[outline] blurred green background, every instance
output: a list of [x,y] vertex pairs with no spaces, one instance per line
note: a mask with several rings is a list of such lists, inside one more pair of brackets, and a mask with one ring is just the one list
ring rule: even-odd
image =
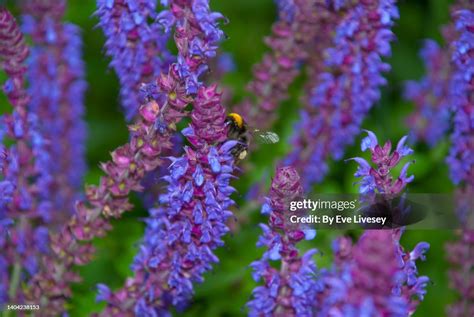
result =
[[[234,195],[241,207],[236,212],[238,221],[231,224],[235,232],[226,238],[226,246],[217,252],[221,262],[212,273],[207,274],[205,284],[197,285],[195,299],[188,311],[176,315],[189,316],[237,316],[245,314],[245,305],[255,285],[247,265],[261,256],[262,251],[254,247],[260,231],[256,224],[266,220],[259,215],[259,209],[246,206],[243,196],[251,183],[260,179],[264,175],[269,179],[270,175],[261,171],[273,165],[276,159],[288,151],[289,147],[285,141],[273,147],[264,146],[250,155],[250,159],[256,168],[253,173],[245,175],[235,184],[241,195]],[[393,69],[387,76],[389,83],[383,90],[383,99],[377,103],[364,123],[364,128],[375,131],[381,141],[389,139],[395,142],[409,131],[403,120],[412,110],[414,106],[401,100],[403,83],[407,79],[420,78],[423,73],[423,65],[417,54],[424,38],[433,38],[441,42],[439,27],[449,21],[449,1],[399,1],[401,18],[396,23],[395,31],[397,38],[393,44],[393,56],[388,60]],[[89,87],[86,100],[87,112],[86,118],[89,128],[87,157],[90,169],[87,175],[87,182],[96,183],[101,173],[98,167],[99,162],[108,160],[110,151],[127,141],[127,130],[118,102],[118,82],[114,72],[107,67],[109,60],[103,54],[104,37],[101,30],[95,27],[98,21],[92,14],[95,9],[95,2],[90,0],[69,0],[66,19],[78,25],[83,29],[84,51]],[[104,282],[114,288],[120,287],[131,272],[129,267],[144,229],[142,218],[147,215],[137,197],[133,197],[136,208],[114,224],[114,228],[105,239],[95,242],[97,257],[93,262],[79,269],[84,281],[74,287],[74,298],[70,304],[71,316],[86,316],[101,309],[102,305],[95,303],[95,284]],[[245,95],[245,85],[250,80],[252,65],[260,60],[266,49],[262,38],[269,33],[276,16],[276,9],[272,0],[213,0],[210,6],[228,17],[230,22],[222,26],[229,38],[222,44],[222,51],[233,53],[237,67],[235,72],[225,76],[222,84],[233,88],[236,102]],[[444,316],[446,306],[457,297],[449,288],[446,274],[447,264],[444,257],[444,243],[454,238],[452,232],[439,230],[415,231],[408,230],[402,240],[405,247],[411,250],[421,239],[431,244],[427,261],[419,265],[420,274],[429,276],[433,282],[428,287],[428,294],[414,316]],[[444,160],[449,144],[446,140],[438,148],[430,149],[424,144],[415,145],[416,164],[409,168],[416,177],[409,190],[414,193],[449,192],[453,190]],[[355,165],[341,162],[331,162],[331,171],[323,183],[315,187],[316,192],[356,192],[353,186]],[[291,98],[282,105],[280,118],[273,128],[285,140],[291,132],[293,123],[297,118],[304,73],[291,88]],[[304,248],[319,248],[323,253],[315,259],[320,267],[326,267],[331,263],[330,240],[341,233],[330,230],[319,230],[317,238],[310,243],[305,243]],[[345,158],[360,155],[357,144],[348,149]]]

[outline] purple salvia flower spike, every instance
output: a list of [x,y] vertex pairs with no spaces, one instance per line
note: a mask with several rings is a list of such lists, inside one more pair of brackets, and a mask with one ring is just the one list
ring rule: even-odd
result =
[[397,249],[396,256],[397,256],[401,273],[397,276],[397,284],[393,290],[393,294],[404,298],[409,305],[408,310],[411,315],[416,309],[418,305],[424,298],[427,291],[426,288],[430,280],[427,276],[419,276],[415,261],[420,259],[424,261],[425,259],[424,253],[430,248],[429,244],[425,242],[418,243],[414,250],[410,252],[406,252],[400,242],[400,237],[403,230],[401,229],[392,230],[393,239]]
[[474,248],[474,231],[470,226],[473,222],[473,216],[472,212],[474,189],[474,103],[473,95],[474,89],[474,60],[473,56],[474,48],[473,44],[474,36],[474,7],[471,2],[466,1],[454,8],[452,15],[456,32],[456,37],[451,46],[452,51],[451,60],[453,64],[452,79],[450,89],[450,94],[454,119],[454,128],[450,138],[452,143],[447,162],[453,183],[460,185],[456,191],[457,213],[462,227],[458,234],[458,240],[447,244],[448,260],[452,267],[449,273],[450,286],[459,293],[459,300],[448,307],[447,312],[452,317],[470,316],[474,314],[474,276],[473,272],[474,264],[473,252]]
[[[86,85],[84,78],[84,69],[81,57],[81,43],[80,30],[76,25],[60,22],[65,9],[65,1],[46,1],[30,0],[25,2],[23,9],[23,28],[26,34],[31,36],[33,44],[28,62],[29,94],[36,97],[31,99],[28,109],[41,123],[36,136],[45,143],[40,145],[48,155],[42,157],[38,164],[38,170],[42,171],[43,177],[37,181],[43,196],[51,200],[51,209],[59,212],[52,218],[65,219],[70,215],[64,212],[73,210],[73,202],[78,198],[85,170],[85,124],[82,118],[84,114],[84,96]],[[53,161],[51,157],[61,158]]]
[[[408,123],[418,140],[427,141],[429,145],[433,146],[437,144],[449,127],[448,127],[450,106],[449,103],[449,91],[452,68],[450,62],[450,51],[442,48],[435,42],[431,40],[426,40],[420,54],[425,63],[426,73],[428,74],[419,81],[410,81],[406,83],[405,90],[405,98],[413,102],[416,107],[415,113],[408,118]],[[445,38],[452,32],[446,29]]]
[[[376,167],[372,167],[365,159],[358,157],[350,159],[358,162],[358,168],[354,176],[362,179],[359,183],[372,188],[378,193],[387,195],[389,197],[394,197],[400,194],[408,183],[413,182],[414,175],[407,177],[407,170],[411,162],[406,163],[402,169],[398,178],[394,181],[389,171],[400,162],[401,158],[412,153],[412,149],[405,145],[406,136],[402,137],[398,144],[397,148],[391,153],[391,143],[387,142],[381,147],[377,142],[377,138],[373,132],[367,131],[369,136],[364,138],[362,142],[362,149],[369,149],[372,161],[375,163]],[[360,186],[360,192],[365,191],[364,187]]]
[[[200,77],[210,68],[206,62],[211,57],[216,56],[217,44],[225,38],[223,31],[219,29],[218,22],[224,17],[219,13],[210,11],[209,5],[207,0],[176,0],[170,2],[170,11],[173,15],[176,25],[175,37],[174,38],[179,51],[182,53],[178,55],[177,68],[178,74],[184,79],[185,83],[186,92],[192,95],[196,94],[198,89],[202,84]],[[190,14],[196,26],[186,22],[189,18]]]
[[399,295],[394,295],[393,290],[398,287],[399,280],[398,276],[401,272],[397,258],[397,250],[390,230],[368,230],[362,235],[357,244],[353,246],[345,237],[337,239],[335,245],[336,258],[334,270],[324,277],[326,289],[321,297],[321,308],[317,316],[326,316],[330,315],[339,316],[407,316],[409,311],[409,303],[407,299]]
[[[397,303],[396,308],[391,314],[402,316],[414,312],[419,301],[423,299],[429,279],[425,276],[419,276],[415,263],[417,259],[425,260],[424,253],[429,249],[429,244],[421,241],[412,252],[406,252],[399,242],[404,229],[400,228],[392,230],[366,231],[365,235],[374,235],[386,240],[390,241],[389,245],[393,245],[395,249],[389,252],[396,264],[395,270],[386,276],[387,281],[391,282],[392,297],[384,297],[389,302]],[[407,176],[407,169],[412,162],[407,162],[403,167],[397,179],[393,179],[391,172],[392,168],[399,164],[402,157],[413,153],[412,149],[405,145],[406,136],[402,137],[395,150],[391,153],[391,142],[386,142],[382,147],[375,141],[376,137],[373,132],[367,131],[372,141],[367,147],[371,153],[371,159],[376,167],[370,167],[365,159],[357,158],[353,159],[359,164],[358,170],[354,175],[362,179],[359,183],[359,192],[364,198],[369,197],[369,203],[373,198],[375,194],[381,195],[382,199],[390,199],[401,196],[407,184],[413,181],[414,176]],[[358,265],[346,263],[353,263],[354,255],[348,255],[347,260],[337,264],[336,279],[340,278],[345,266]],[[383,310],[381,306],[377,308],[381,301],[375,301],[375,306],[382,315]],[[334,275],[330,275],[329,279],[334,279]]]
[[[314,75],[316,79],[311,90],[310,105],[302,110],[301,119],[297,124],[292,140],[293,149],[285,159],[283,163],[295,165],[302,172],[304,189],[309,190],[313,184],[322,180],[328,170],[326,160],[331,157],[337,160],[342,158],[345,146],[350,145],[360,130],[360,125],[370,109],[380,98],[380,87],[387,82],[381,75],[390,69],[389,65],[382,61],[382,57],[390,56],[390,42],[395,37],[391,31],[393,20],[398,18],[398,12],[393,0],[381,0],[354,4],[343,10],[335,28],[335,33],[332,44],[325,51],[324,58],[325,64]],[[370,137],[362,145],[363,150],[374,145],[375,140]]]
[[173,21],[165,27],[159,21],[147,22],[157,19],[156,6],[156,0],[146,0],[130,1],[122,0],[118,1],[98,0],[96,14],[100,20],[99,25],[102,29],[106,38],[105,48],[106,54],[112,58],[110,65],[115,71],[119,79],[121,87],[120,91],[122,104],[127,120],[131,120],[137,113],[141,100],[138,89],[141,83],[150,83],[162,72],[166,72],[172,59],[166,47]]
[[474,285],[474,276],[472,272],[474,265],[474,261],[472,257],[472,253],[474,248],[474,234],[473,230],[463,230],[458,233],[458,237],[457,241],[451,242],[446,245],[447,259],[451,266],[448,274],[451,288],[457,291],[460,296],[459,300],[455,302],[448,307],[447,312],[450,316],[456,317],[467,316],[474,314],[474,308],[472,304],[474,299],[472,292]]
[[[266,204],[265,213],[269,215],[269,225],[260,224],[263,232],[258,241],[257,246],[267,248],[261,259],[252,263],[253,276],[256,281],[263,281],[263,285],[256,287],[253,292],[253,299],[247,303],[249,310],[249,316],[314,316],[314,301],[320,287],[319,282],[316,278],[317,268],[311,257],[318,251],[312,249],[302,256],[295,245],[304,238],[312,239],[316,236],[315,231],[303,228],[290,225],[286,218],[289,214],[289,202],[301,198],[303,192],[300,182],[300,177],[293,167],[282,167],[277,169]],[[279,270],[270,265],[268,261],[279,261],[281,266]]]
[[322,29],[330,28],[336,17],[336,13],[322,1],[290,0],[276,0],[279,18],[272,26],[272,34],[266,38],[265,42],[271,51],[263,56],[262,61],[253,67],[253,78],[247,89],[254,95],[255,100],[247,99],[234,107],[236,112],[246,114],[246,120],[252,126],[257,126],[263,129],[270,127],[276,118],[276,111],[280,103],[288,98],[288,88],[294,80],[300,73],[305,62],[313,62],[312,70],[318,68],[321,63],[320,44],[325,43],[324,39],[327,34]]
[[[220,95],[216,90],[216,86],[200,87],[196,97],[191,117],[192,122],[189,128],[193,130],[189,137],[193,139],[193,147],[186,147],[183,159],[175,159],[170,169],[171,174],[179,167],[179,174],[168,178],[168,189],[161,199],[163,207],[150,211],[144,240],[132,267],[135,273],[134,277],[129,279],[125,288],[106,298],[109,304],[103,316],[119,311],[125,314],[131,310],[140,308],[148,314],[159,314],[175,306],[180,310],[185,307],[193,295],[193,282],[203,282],[203,273],[212,269],[212,265],[218,261],[212,250],[223,245],[221,237],[228,232],[226,221],[232,214],[227,209],[235,203],[229,197],[233,191],[229,184],[234,161],[230,151],[221,151],[227,137],[225,108],[220,104]],[[177,163],[185,159],[187,168],[182,170]],[[150,288],[154,291],[155,299],[149,299]],[[192,196],[187,197],[188,188],[193,188]],[[132,300],[125,302],[119,300],[126,297]],[[212,168],[217,162],[221,169]]]
[[461,10],[454,13],[456,21],[456,28],[459,33],[459,37],[453,44],[454,49],[452,59],[455,66],[451,91],[454,115],[454,130],[451,136],[452,146],[447,162],[450,167],[451,177],[455,183],[466,182],[473,184],[474,174],[474,148],[472,144],[474,125],[473,113],[474,101],[472,97],[473,87],[472,81],[474,70],[474,60],[469,54],[473,49],[474,32],[472,32],[474,16],[473,9],[469,10]]
[[[45,206],[49,204],[48,197],[42,196],[29,180],[48,175],[37,169],[42,160],[49,159],[43,148],[44,141],[39,134],[37,116],[28,113],[27,108],[30,98],[24,86],[25,64],[29,51],[19,27],[10,12],[0,6],[0,64],[8,78],[4,86],[4,90],[13,108],[13,112],[0,118],[0,140],[3,144],[3,134],[14,142],[8,148],[0,144],[0,175],[1,191],[5,196],[0,197],[0,247],[2,251],[0,258],[0,282],[4,285],[9,285],[8,296],[4,287],[0,287],[0,306],[6,302],[21,302],[25,295],[20,285],[27,282],[27,278],[38,271],[38,256],[48,252],[48,240],[43,226],[45,221],[49,221],[50,213],[48,208],[39,209],[41,205]],[[30,223],[29,219],[38,220],[34,226]]]

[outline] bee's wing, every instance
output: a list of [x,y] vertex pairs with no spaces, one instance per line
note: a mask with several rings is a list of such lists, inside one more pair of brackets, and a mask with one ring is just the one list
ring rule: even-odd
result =
[[255,130],[254,129],[253,134],[255,137],[255,139],[261,143],[268,144],[273,144],[279,142],[279,137],[276,133],[269,131],[265,131]]

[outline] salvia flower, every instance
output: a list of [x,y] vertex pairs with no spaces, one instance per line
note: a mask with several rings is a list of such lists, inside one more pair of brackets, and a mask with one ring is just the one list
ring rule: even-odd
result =
[[120,82],[120,93],[123,107],[127,120],[131,120],[137,113],[140,103],[139,93],[138,89],[141,83],[149,83],[163,71],[167,72],[171,57],[166,47],[169,36],[169,30],[164,30],[157,20],[156,0],[141,0],[137,1],[131,0],[98,0],[96,14],[100,20],[99,25],[102,29],[106,38],[105,46],[106,54],[112,58],[110,65],[115,71]]
[[307,25],[303,32],[307,34],[315,30],[319,30],[314,35],[314,40],[310,42],[306,45],[306,49],[308,57],[306,61],[305,70],[307,78],[301,100],[302,103],[309,113],[314,113],[315,109],[312,107],[313,89],[319,82],[319,75],[326,70],[326,59],[328,58],[326,50],[333,45],[333,39],[331,35],[338,26],[341,19],[341,8],[349,9],[349,3],[344,3],[347,1],[318,1],[294,0],[304,6],[303,13],[308,17],[308,21],[313,21],[313,23]]
[[[14,223],[7,213],[7,205],[12,202],[13,195],[15,188],[11,181],[3,179],[4,178],[3,165],[7,159],[6,154],[1,145],[0,144],[0,249],[5,250],[7,246],[7,240],[9,237],[10,226]],[[9,260],[3,252],[0,256],[0,307],[8,301],[8,296],[9,274]],[[1,144],[1,138],[0,143]]]
[[474,295],[473,291],[474,287],[474,230],[463,230],[458,233],[458,240],[447,244],[446,249],[449,263],[451,264],[451,268],[449,274],[450,287],[455,290],[456,290],[459,295],[459,300],[449,306],[447,313],[451,316],[455,317],[468,316],[472,316],[474,313]]
[[[277,169],[269,194],[262,208],[262,213],[269,216],[269,224],[260,224],[263,232],[259,239],[257,245],[266,249],[261,259],[252,263],[253,277],[257,282],[261,281],[263,285],[256,287],[253,292],[253,299],[247,303],[250,316],[314,316],[314,305],[316,295],[321,287],[315,276],[318,272],[312,257],[317,251],[313,249],[301,256],[295,244],[304,239],[310,240],[315,237],[316,231],[312,229],[292,226],[287,218],[290,214],[289,209],[290,202],[301,198],[303,192],[300,182],[300,177],[293,167],[282,167]],[[271,261],[278,261],[278,269],[271,265]]]
[[361,151],[369,150],[371,155],[371,159],[375,166],[374,168],[364,159],[360,157],[351,158],[358,164],[358,169],[354,175],[362,180],[358,181],[360,194],[369,194],[378,193],[393,197],[401,193],[408,183],[414,179],[413,175],[408,176],[407,173],[408,168],[412,162],[405,163],[398,177],[395,181],[390,173],[392,168],[398,165],[402,158],[413,153],[413,150],[405,144],[407,136],[402,137],[398,143],[395,150],[392,153],[392,144],[388,140],[383,146],[379,144],[376,136],[372,131],[367,131],[368,136],[363,139],[361,145]]
[[326,293],[322,300],[319,316],[409,316],[408,301],[400,295],[394,294],[394,290],[399,282],[401,272],[396,255],[396,245],[390,230],[369,230],[364,233],[356,244],[349,249],[350,256],[346,255],[337,274],[328,274],[324,280],[327,288]]
[[[13,143],[8,148],[0,144],[0,179],[2,196],[0,200],[0,245],[2,252],[0,259],[0,276],[2,284],[0,288],[0,306],[7,302],[22,302],[25,298],[20,286],[30,277],[38,271],[38,255],[48,253],[48,238],[47,229],[41,225],[48,219],[47,207],[42,210],[43,203],[48,205],[48,201],[40,198],[33,180],[41,176],[41,172],[37,168],[37,164],[42,160],[44,153],[42,146],[44,140],[38,135],[38,127],[35,115],[27,113],[27,105],[30,99],[24,85],[25,64],[29,51],[22,34],[13,16],[5,9],[0,6],[0,63],[8,78],[3,88],[13,108],[13,112],[3,116],[0,120],[0,140],[3,144],[4,138],[10,139]],[[27,219],[37,219],[37,225],[31,225]],[[8,295],[5,291],[8,286]],[[8,276],[11,271],[13,276]]]
[[19,105],[24,105],[27,98],[28,98],[26,92],[23,87],[23,76],[26,71],[26,67],[24,63],[29,53],[28,47],[26,46],[21,32],[14,18],[8,10],[0,6],[1,19],[0,20],[1,25],[0,42],[1,45],[0,58],[1,65],[10,79],[5,84],[3,88],[10,101],[14,106]]
[[[8,238],[1,242],[5,257],[2,268],[10,266],[12,274],[10,291],[15,289],[16,302],[25,301],[24,294],[19,290],[18,283],[27,284],[29,278],[40,271],[39,255],[50,254],[48,229],[41,224],[53,221],[53,211],[65,211],[73,206],[65,206],[64,200],[71,197],[63,197],[62,205],[53,204],[61,200],[59,193],[53,196],[52,185],[54,168],[61,165],[56,162],[53,166],[52,154],[57,158],[68,155],[60,150],[53,154],[52,148],[56,145],[46,132],[46,128],[52,128],[55,122],[48,122],[49,116],[62,111],[53,103],[61,98],[61,91],[69,94],[62,98],[77,104],[81,107],[83,84],[76,82],[74,76],[82,76],[81,62],[78,58],[77,43],[73,30],[67,31],[68,35],[60,34],[54,21],[61,18],[64,7],[64,2],[51,3],[47,1],[26,1],[25,10],[30,10],[39,15],[34,18],[31,16],[24,18],[32,23],[26,29],[32,36],[36,42],[31,59],[35,61],[28,69],[30,77],[30,89],[28,93],[23,87],[23,75],[26,69],[21,63],[26,59],[28,50],[22,40],[20,31],[17,27],[1,29],[9,31],[8,35],[3,36],[2,51],[7,53],[9,63],[14,63],[18,58],[16,69],[6,66],[5,70],[10,77],[5,86],[6,93],[14,107],[12,116],[5,117],[3,121],[9,129],[9,137],[18,141],[8,151],[2,173],[15,189],[13,196],[7,207],[7,212],[16,218],[15,225],[8,234]],[[70,60],[69,64],[63,64],[59,72],[54,60],[41,61],[35,58],[45,53],[39,47],[41,40],[60,50],[57,57]],[[81,142],[68,144],[68,146],[76,146],[71,163],[78,163],[71,171],[81,173],[81,153],[83,137],[68,139],[61,142]],[[47,86],[40,73],[35,74],[41,79],[31,77],[31,72],[40,70],[52,78],[62,72],[61,87]],[[69,116],[69,110],[73,116],[67,124],[71,130],[81,125],[82,110],[64,109]],[[44,93],[50,93],[52,108],[45,114],[35,101],[44,102]],[[70,36],[70,45],[63,48],[54,41],[61,37],[63,41],[65,36]],[[33,20],[48,11],[48,16],[38,24]],[[68,170],[60,174],[67,180]],[[29,222],[26,217],[31,220],[36,218],[42,221]],[[76,181],[76,188],[82,181],[79,177]],[[40,90],[35,84],[44,84]],[[33,94],[37,99],[28,97]],[[12,54],[16,49],[16,57]],[[32,35],[33,30],[38,33]],[[56,175],[58,180],[60,175]]]
[[[376,135],[372,131],[367,131],[368,136],[363,139],[361,143],[361,151],[369,150],[371,154],[371,160],[375,165],[375,167],[371,166],[365,159],[358,157],[351,159],[357,162],[359,165],[354,177],[360,178],[359,185],[359,193],[364,197],[373,197],[374,194],[380,194],[385,199],[391,199],[402,195],[407,185],[414,179],[413,175],[407,176],[407,169],[412,162],[405,163],[398,177],[394,180],[391,174],[391,170],[400,163],[402,158],[413,153],[413,150],[405,144],[407,137],[405,136],[400,139],[395,150],[391,151],[391,142],[387,141],[383,146],[379,145]],[[429,280],[427,276],[419,276],[416,265],[416,260],[420,259],[425,260],[425,253],[429,248],[429,244],[425,242],[419,242],[412,252],[406,252],[400,242],[400,238],[403,232],[403,228],[398,228],[393,230],[384,230],[379,232],[381,236],[388,234],[394,249],[389,253],[393,253],[396,263],[396,276],[386,276],[397,283],[392,285],[392,295],[399,297],[399,301],[403,301],[406,305],[406,308],[400,308],[401,315],[406,314],[405,310],[411,313],[415,310],[419,301],[423,300],[424,296],[426,292],[425,288]]]
[[5,126],[1,117],[0,118],[0,242],[1,240],[0,247],[4,243],[7,233],[9,226],[13,223],[12,219],[8,217],[7,210],[8,204],[12,202],[13,197],[13,193],[15,189],[14,184],[9,180],[5,178],[5,171],[7,167],[9,159],[9,153],[7,149],[3,146],[3,136],[6,131],[4,132]]
[[451,317],[474,315],[474,230],[468,226],[472,223],[472,199],[474,192],[474,142],[474,100],[473,94],[474,88],[473,84],[474,66],[473,52],[474,28],[474,9],[469,1],[464,8],[453,12],[453,16],[457,37],[452,44],[453,78],[451,87],[452,107],[454,114],[454,129],[451,136],[452,145],[447,159],[452,181],[463,186],[457,190],[457,214],[463,226],[458,235],[458,240],[447,245],[448,260],[452,267],[449,273],[451,287],[459,293],[459,300],[450,305],[447,312]]
[[454,13],[456,30],[459,32],[459,37],[453,44],[454,49],[452,59],[455,67],[451,89],[453,110],[454,112],[454,130],[451,136],[452,146],[447,161],[450,168],[451,176],[453,183],[468,182],[474,187],[474,121],[473,117],[474,111],[474,98],[473,94],[474,90],[473,80],[474,70],[474,60],[471,53],[474,52],[474,10],[461,10]]
[[405,252],[399,241],[402,230],[367,230],[354,246],[349,237],[341,237],[333,241],[334,263],[332,269],[322,277],[325,289],[318,297],[320,304],[319,316],[407,316],[412,314],[426,293],[425,289],[429,279],[425,276],[418,276],[416,265],[418,259],[425,260],[425,253],[429,247],[427,243],[421,242],[410,252]]
[[441,48],[434,40],[426,40],[422,49],[420,55],[425,64],[426,71],[427,75],[419,81],[408,81],[405,88],[405,98],[415,103],[416,109],[413,115],[408,118],[408,124],[413,130],[418,140],[424,141],[433,146],[443,137],[449,127],[450,107],[449,91],[450,86],[451,72],[450,55],[448,50]]
[[423,300],[429,280],[427,276],[418,276],[416,265],[418,259],[425,260],[425,253],[429,247],[427,243],[421,242],[410,252],[406,252],[399,242],[402,230],[368,230],[362,235],[357,244],[353,245],[351,239],[347,237],[342,237],[335,240],[333,244],[335,259],[332,270],[323,275],[324,290],[318,297],[320,304],[319,316],[409,316],[415,311],[418,304]]
[[278,8],[279,19],[284,20],[290,22],[295,18],[295,15],[297,8],[294,0],[275,0],[275,2]]
[[404,230],[404,228],[398,228],[392,231],[393,241],[396,248],[396,254],[398,265],[400,271],[395,288],[393,290],[393,294],[402,297],[408,304],[408,310],[410,315],[415,311],[418,305],[424,298],[427,292],[426,288],[430,280],[427,276],[420,276],[416,264],[418,260],[426,260],[425,254],[429,249],[430,245],[425,242],[419,242],[412,251],[406,251],[399,241]]
[[176,27],[174,39],[179,52],[176,65],[179,76],[184,79],[185,83],[186,92],[192,95],[196,94],[202,82],[200,77],[209,70],[208,59],[216,56],[217,46],[220,41],[224,39],[224,34],[217,23],[225,18],[220,13],[210,11],[208,0],[176,0],[170,2],[170,10],[163,11],[158,15],[157,19],[162,25],[166,29],[175,23]]
[[82,186],[83,175],[85,171],[85,124],[82,118],[84,114],[84,96],[86,84],[84,78],[84,69],[81,53],[81,40],[79,28],[75,25],[61,22],[64,11],[64,1],[47,1],[29,0],[24,6],[23,31],[32,37],[33,44],[28,62],[29,95],[34,96],[28,105],[29,113],[35,115],[36,121],[40,121],[36,138],[42,140],[40,145],[44,148],[43,154],[38,161],[37,168],[42,174],[36,183],[41,190],[41,195],[51,201],[50,209],[65,216],[70,216],[67,212],[73,210],[73,203],[78,197],[79,190]]
[[[456,213],[463,227],[458,234],[458,239],[446,245],[448,260],[452,266],[449,272],[450,286],[459,293],[459,299],[448,307],[447,312],[449,316],[469,316],[474,314],[473,298],[474,277],[472,273],[474,266],[474,259],[471,255],[474,245],[473,233],[469,226],[472,221],[472,197],[474,185],[473,178],[473,162],[470,158],[474,150],[473,141],[473,132],[472,79],[473,68],[472,51],[472,35],[473,17],[472,4],[468,2],[458,1],[453,8],[455,24],[452,28],[448,25],[450,47],[441,51],[438,47],[432,48],[431,56],[436,59],[429,58],[428,76],[422,82],[411,87],[417,106],[421,103],[427,108],[414,115],[417,119],[435,124],[427,130],[428,142],[433,143],[443,130],[447,123],[444,113],[449,110],[454,113],[454,130],[451,135],[452,145],[447,161],[453,182],[463,186],[456,190]],[[415,282],[412,289],[417,289]],[[446,122],[438,122],[444,118]]]
[[103,316],[113,315],[118,313],[151,316],[165,316],[171,305],[183,310],[193,296],[193,283],[202,282],[204,273],[212,269],[212,264],[219,262],[212,250],[223,245],[222,237],[229,231],[225,223],[232,214],[228,208],[234,203],[230,196],[235,190],[229,185],[234,168],[234,158],[229,150],[236,144],[235,140],[226,142],[227,132],[225,108],[220,104],[220,95],[216,90],[217,85],[208,87],[201,87],[194,101],[194,108],[191,115],[191,125],[182,131],[190,143],[191,147],[185,147],[185,154],[181,157],[172,157],[169,173],[165,178],[168,184],[167,192],[160,197],[161,207],[150,210],[150,217],[146,220],[147,228],[143,242],[132,266],[135,276],[127,281],[125,288],[115,293],[110,292],[105,285],[100,285],[98,300],[107,300],[108,306]]
[[325,0],[326,4],[333,7],[334,9],[339,10],[346,7],[351,4],[351,2],[346,0]]
[[320,60],[319,50],[314,48],[315,43],[319,42],[318,34],[322,34],[325,27],[333,17],[334,11],[329,8],[324,1],[288,0],[277,0],[279,19],[272,25],[272,34],[265,39],[266,45],[271,49],[253,69],[253,78],[247,89],[256,97],[254,102],[247,98],[240,104],[235,107],[237,112],[246,113],[246,119],[250,125],[266,128],[270,127],[276,117],[276,111],[280,103],[288,98],[288,87],[300,73],[304,64],[315,55],[314,59]]
[[293,149],[284,162],[293,165],[303,172],[303,184],[306,190],[316,182],[321,181],[324,177],[328,170],[327,159],[331,157],[337,160],[342,158],[344,147],[352,143],[360,128],[361,123],[370,109],[380,98],[380,87],[387,82],[381,74],[391,68],[380,59],[391,54],[390,42],[395,37],[391,30],[394,19],[398,18],[398,12],[393,0],[382,0],[378,1],[363,1],[345,10],[343,16],[335,29],[332,47],[328,48],[325,53],[325,71],[318,73],[318,80],[316,86],[312,89],[311,110],[304,109],[292,140]]

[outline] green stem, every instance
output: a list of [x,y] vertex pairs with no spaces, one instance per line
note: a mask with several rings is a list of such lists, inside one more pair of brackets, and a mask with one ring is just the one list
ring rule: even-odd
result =
[[19,283],[21,271],[21,263],[19,259],[18,259],[15,264],[13,269],[10,286],[9,291],[9,297],[10,299],[15,298],[15,297]]
[[[20,279],[21,271],[21,263],[19,259],[18,259],[14,266],[12,274],[11,281],[8,294],[10,299],[15,298]],[[12,310],[6,310],[4,311],[3,316],[5,317],[9,317]],[[16,304],[18,303],[14,303],[12,304]]]
[[[21,258],[19,257],[18,256],[14,265],[11,277],[9,289],[8,293],[9,297],[10,302],[11,301],[16,298],[16,295],[18,287],[20,283],[21,272],[22,270],[21,262]],[[19,230],[23,230],[26,224],[27,219],[25,217],[21,217],[20,221],[19,222]],[[9,317],[12,310],[5,310],[3,314],[4,317]],[[18,303],[13,303],[9,302],[12,304],[20,304]]]

